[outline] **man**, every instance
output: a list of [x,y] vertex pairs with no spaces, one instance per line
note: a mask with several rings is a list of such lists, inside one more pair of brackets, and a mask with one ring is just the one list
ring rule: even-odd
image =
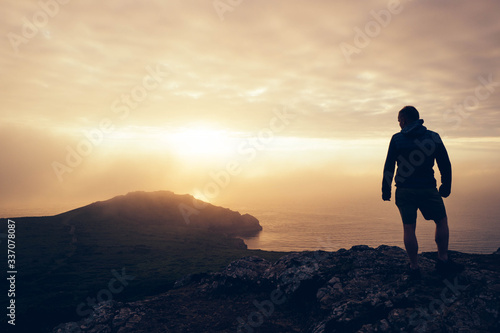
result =
[[[452,178],[451,164],[445,147],[439,135],[429,130],[425,127],[417,109],[412,106],[407,106],[399,111],[398,120],[402,130],[392,136],[389,147],[384,167],[384,175],[382,185],[382,200],[390,201],[393,176],[396,184],[395,200],[402,218],[404,230],[404,243],[410,262],[410,279],[420,279],[420,270],[418,262],[418,244],[415,232],[416,226],[417,210],[419,209],[426,220],[433,220],[436,226],[435,239],[438,251],[438,260],[436,264],[436,269],[441,275],[455,274],[462,270],[463,266],[453,262],[448,257],[448,251],[449,231],[446,211],[442,197],[446,198],[450,195]],[[433,168],[435,160],[441,174],[441,185],[438,190]],[[395,178],[394,176],[395,163],[398,166]]]

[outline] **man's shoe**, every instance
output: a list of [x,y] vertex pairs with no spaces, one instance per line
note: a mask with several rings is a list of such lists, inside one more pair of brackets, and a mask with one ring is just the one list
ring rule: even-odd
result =
[[450,259],[443,261],[438,259],[435,266],[437,273],[443,276],[452,276],[458,274],[464,270],[464,265],[455,262]]
[[413,281],[417,281],[421,280],[421,273],[420,268],[414,269],[413,270],[410,266],[408,269],[408,272],[409,280]]

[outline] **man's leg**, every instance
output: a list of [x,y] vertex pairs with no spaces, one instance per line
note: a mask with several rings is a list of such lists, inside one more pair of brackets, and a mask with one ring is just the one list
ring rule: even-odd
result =
[[415,269],[419,268],[418,263],[418,243],[415,232],[416,227],[416,223],[414,224],[403,224],[404,228],[404,242],[406,250],[410,260],[410,265],[411,269]]
[[437,245],[438,253],[438,258],[443,261],[447,261],[448,257],[449,230],[447,221],[447,217],[446,217],[438,221],[434,221],[436,222],[435,241]]

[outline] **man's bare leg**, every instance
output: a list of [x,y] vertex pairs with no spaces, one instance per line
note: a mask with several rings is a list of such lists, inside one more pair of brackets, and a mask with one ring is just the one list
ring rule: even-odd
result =
[[403,224],[404,228],[404,242],[406,250],[410,260],[410,265],[411,269],[419,269],[418,260],[418,243],[415,232],[416,224]]
[[448,257],[449,230],[447,221],[447,217],[446,217],[436,222],[435,241],[437,245],[438,253],[438,258],[443,261],[447,261]]

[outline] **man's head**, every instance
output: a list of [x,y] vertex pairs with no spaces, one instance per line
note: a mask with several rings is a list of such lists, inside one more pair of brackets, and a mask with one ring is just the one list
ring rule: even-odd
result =
[[400,125],[401,129],[402,129],[413,122],[419,119],[419,113],[417,109],[415,107],[411,106],[405,106],[404,108],[399,111],[398,117],[398,121]]

